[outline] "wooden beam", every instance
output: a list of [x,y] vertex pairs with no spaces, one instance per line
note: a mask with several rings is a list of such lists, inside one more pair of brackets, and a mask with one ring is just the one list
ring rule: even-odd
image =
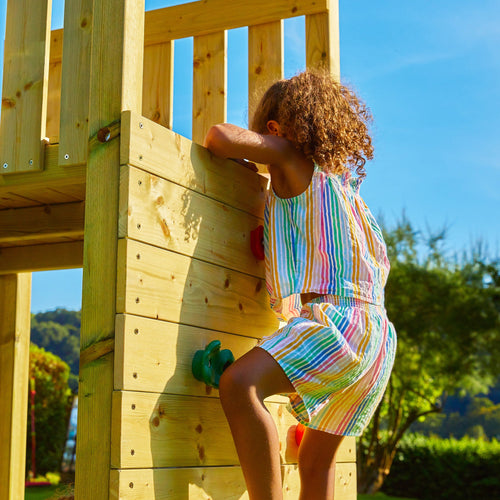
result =
[[2,102],[2,119],[0,125],[0,173],[5,174],[17,172],[42,170],[43,166],[43,141],[46,135],[46,125],[49,61],[50,37],[51,0],[8,0],[5,42]]
[[124,112],[122,116],[121,143],[121,165],[129,164],[234,207],[259,217],[263,216],[268,180],[252,171],[230,160],[224,160],[214,156],[208,150],[177,134],[135,113]]
[[[197,500],[216,499],[249,500],[243,475],[240,466],[222,467],[170,468],[140,469],[119,469],[111,471],[111,488],[112,498],[119,498],[123,500],[154,500],[160,498],[174,500]],[[356,487],[356,463],[337,463],[335,473],[335,497],[331,500],[355,500],[357,496]],[[300,490],[300,483],[297,465],[282,465],[283,491],[283,500],[298,500]]]
[[120,237],[127,237],[177,252],[232,269],[263,278],[265,274],[264,261],[256,259],[251,250],[251,231],[263,224],[263,220],[247,213],[134,167],[123,166],[121,178],[120,213]]
[[2,407],[0,414],[0,499],[17,499],[24,498],[26,439],[26,432],[28,400],[30,327],[31,273],[0,275],[0,400]]
[[[120,139],[116,138],[90,149],[87,173],[82,310],[81,347],[82,356],[80,367],[77,455],[75,486],[75,497],[83,499],[109,500],[111,420],[114,362],[113,344],[114,340],[116,289]],[[89,137],[94,137],[101,128],[119,122],[122,109],[125,105],[140,113],[142,90],[134,73],[143,74],[134,66],[140,59],[142,68],[144,0],[109,0],[105,2],[93,2],[92,21],[92,42],[89,129]]]
[[64,165],[84,164],[87,160],[88,148],[89,105],[91,52],[92,32],[92,10],[93,0],[75,0],[65,3],[64,22],[64,58],[62,62],[62,79],[60,108],[61,112],[60,119],[61,127],[60,134],[59,164]]
[[83,266],[83,241],[74,241],[76,242],[35,245],[16,247],[0,248],[0,274],[16,273],[32,271],[43,271],[78,268]]
[[307,68],[325,68],[338,80],[340,80],[340,59],[339,36],[339,19],[338,0],[329,0],[330,7],[328,11],[316,14],[306,15],[306,64]]
[[150,45],[197,35],[204,35],[224,30],[272,22],[292,17],[315,13],[324,12],[328,9],[329,0],[276,0],[272,2],[265,0],[255,0],[251,2],[247,0],[232,0],[229,9],[227,0],[203,0],[146,12],[145,27],[145,44]]
[[83,239],[84,218],[85,206],[85,202],[77,202],[73,203],[40,206],[27,208],[20,208],[4,210],[0,210],[0,244],[5,243],[13,243],[27,241],[34,239],[46,238],[48,241],[52,238],[64,236],[75,239]]
[[145,47],[144,56],[144,73],[142,114],[147,118],[167,128],[172,129],[173,125],[173,78],[174,56],[174,40],[159,44]]
[[211,126],[226,121],[227,107],[227,31],[221,31],[213,33],[194,37],[193,44],[193,108],[192,141],[202,145],[205,136]]

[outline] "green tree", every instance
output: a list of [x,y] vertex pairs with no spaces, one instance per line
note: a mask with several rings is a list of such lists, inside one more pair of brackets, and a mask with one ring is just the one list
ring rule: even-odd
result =
[[[36,474],[44,474],[48,472],[59,470],[67,432],[68,420],[72,402],[72,394],[68,386],[69,366],[57,356],[31,343],[30,348],[30,379],[34,379],[35,399],[36,460]],[[26,466],[28,472],[31,466],[31,402],[28,409],[27,447]]]
[[458,388],[465,388],[472,394],[484,392],[494,383],[499,371],[497,360],[500,353],[499,331],[500,291],[499,261],[488,261],[480,251],[453,261],[446,258],[441,248],[445,236],[444,231],[428,238],[424,249],[420,248],[421,236],[404,216],[396,227],[385,235],[392,266],[386,290],[386,308],[398,334],[398,348],[393,372],[383,399],[366,431],[358,443],[358,483],[360,492],[372,493],[378,490],[389,473],[400,440],[412,424],[428,415],[441,411],[446,394],[454,393]]

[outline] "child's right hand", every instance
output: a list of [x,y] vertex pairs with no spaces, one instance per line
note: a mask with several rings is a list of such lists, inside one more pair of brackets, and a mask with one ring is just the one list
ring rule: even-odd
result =
[[231,160],[236,162],[241,165],[255,172],[258,172],[258,168],[256,164],[254,163],[244,159],[230,158]]

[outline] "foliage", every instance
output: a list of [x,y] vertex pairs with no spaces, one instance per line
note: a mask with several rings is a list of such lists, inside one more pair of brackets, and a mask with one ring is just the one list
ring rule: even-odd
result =
[[[67,432],[69,413],[71,409],[72,397],[71,391],[68,386],[69,366],[55,355],[31,343],[30,350],[30,379],[34,377],[35,397],[36,464],[36,473],[42,474],[59,469]],[[31,466],[31,403],[28,409],[26,470],[28,474]]]
[[455,500],[484,499],[500,498],[500,477],[497,473],[500,469],[500,443],[495,440],[491,442],[476,440],[467,437],[460,440],[428,437],[417,434],[409,434],[402,439],[394,460],[391,473],[384,484],[384,492],[393,495],[409,495],[424,500],[447,500],[451,498]]
[[52,311],[42,312],[32,316],[31,329],[31,341],[38,346],[43,348],[55,354],[65,361],[70,366],[71,372],[69,379],[69,384],[73,393],[77,394],[78,385],[80,330],[81,312],[59,308]]
[[404,217],[394,229],[385,233],[391,265],[391,271],[386,289],[386,308],[398,334],[398,348],[394,368],[385,395],[368,428],[358,443],[358,483],[360,491],[371,493],[378,490],[389,473],[400,440],[414,422],[430,414],[440,412],[447,394],[460,388],[469,390],[472,395],[487,390],[498,377],[500,366],[495,361],[500,353],[500,300],[499,261],[491,261],[477,252],[454,261],[448,260],[440,248],[445,236],[444,232],[428,237],[425,251],[419,248],[422,237]]

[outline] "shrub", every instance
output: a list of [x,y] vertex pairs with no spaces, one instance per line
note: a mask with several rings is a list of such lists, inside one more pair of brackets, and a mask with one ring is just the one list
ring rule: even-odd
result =
[[494,439],[490,442],[483,440],[475,440],[467,436],[459,440],[425,436],[417,434],[411,434],[403,438],[393,463],[390,474],[384,483],[383,490],[386,494],[410,496],[423,500],[437,500],[446,499],[463,500],[500,498],[500,443]]
[[[30,378],[34,377],[35,397],[36,462],[36,473],[42,475],[52,471],[59,471],[67,432],[69,414],[71,409],[72,397],[71,391],[68,386],[69,366],[57,356],[31,343],[30,348]],[[27,439],[26,471],[30,471],[31,465],[31,402],[28,406]]]

